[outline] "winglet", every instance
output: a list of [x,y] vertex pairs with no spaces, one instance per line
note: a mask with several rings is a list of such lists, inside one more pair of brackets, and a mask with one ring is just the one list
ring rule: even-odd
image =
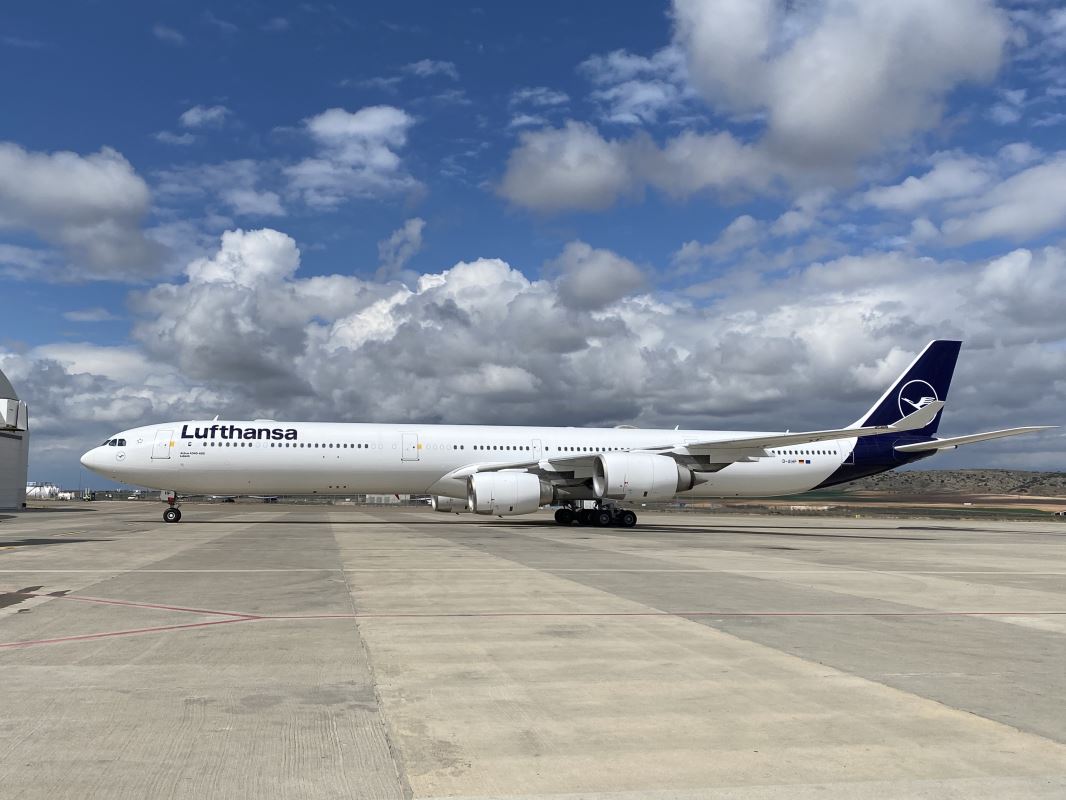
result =
[[945,401],[931,401],[919,409],[891,424],[885,427],[898,431],[908,431],[921,429],[929,425],[945,405]]

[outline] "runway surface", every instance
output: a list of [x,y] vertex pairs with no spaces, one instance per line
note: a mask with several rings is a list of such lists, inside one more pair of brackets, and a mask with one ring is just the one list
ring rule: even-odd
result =
[[13,798],[542,797],[683,800],[694,798],[1060,798],[1066,795],[1066,524],[643,514],[638,529],[558,528],[547,515],[504,520],[389,508],[187,504],[179,525],[163,525],[158,504],[118,501],[0,518],[0,796]]

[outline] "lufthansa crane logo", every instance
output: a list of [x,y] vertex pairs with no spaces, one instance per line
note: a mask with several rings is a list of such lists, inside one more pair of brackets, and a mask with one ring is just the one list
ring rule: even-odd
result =
[[930,384],[923,380],[917,379],[907,382],[901,389],[898,396],[898,405],[901,416],[906,416],[923,408],[939,399],[936,392]]

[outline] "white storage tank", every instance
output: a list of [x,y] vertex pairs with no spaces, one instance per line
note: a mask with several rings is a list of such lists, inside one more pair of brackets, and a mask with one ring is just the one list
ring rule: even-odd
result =
[[0,510],[19,510],[25,506],[28,468],[29,435],[28,428],[28,410],[26,404],[18,399],[14,389],[4,374],[0,371]]

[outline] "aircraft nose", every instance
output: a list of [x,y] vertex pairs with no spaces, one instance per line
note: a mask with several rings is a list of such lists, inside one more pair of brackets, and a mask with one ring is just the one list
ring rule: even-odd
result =
[[100,459],[99,448],[95,448],[81,455],[80,462],[84,467],[90,469],[97,469],[100,464]]

